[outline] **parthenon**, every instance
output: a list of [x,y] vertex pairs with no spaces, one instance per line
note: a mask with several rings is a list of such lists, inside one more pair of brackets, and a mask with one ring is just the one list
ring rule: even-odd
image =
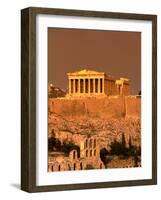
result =
[[68,87],[68,96],[93,96],[112,95],[128,95],[129,93],[129,79],[123,78],[119,78],[121,79],[117,80],[110,76],[107,76],[104,72],[100,72],[88,70],[85,69],[83,70],[71,73],[67,73],[68,77],[69,86]]

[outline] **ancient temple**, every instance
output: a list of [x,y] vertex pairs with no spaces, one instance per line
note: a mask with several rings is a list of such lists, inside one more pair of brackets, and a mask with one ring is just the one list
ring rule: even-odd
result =
[[78,71],[71,73],[67,73],[69,85],[68,88],[68,96],[76,97],[77,96],[93,96],[112,95],[129,95],[129,79],[123,78],[119,78],[121,79],[117,80],[110,76],[105,74],[104,72],[100,72],[89,70],[83,69],[85,70]]

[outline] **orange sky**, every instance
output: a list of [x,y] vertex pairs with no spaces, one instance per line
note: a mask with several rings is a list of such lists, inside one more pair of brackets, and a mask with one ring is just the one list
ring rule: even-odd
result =
[[67,89],[68,85],[66,73],[75,71],[83,69],[88,69],[105,72],[107,75],[111,75],[115,78],[123,77],[131,79],[131,94],[138,94],[141,87],[141,33],[137,32],[108,31],[88,30],[76,29],[52,28],[48,28],[48,81],[54,84],[54,85],[63,89]]

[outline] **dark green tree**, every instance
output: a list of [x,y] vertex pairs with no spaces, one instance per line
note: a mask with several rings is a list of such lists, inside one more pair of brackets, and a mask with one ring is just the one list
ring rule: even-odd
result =
[[76,145],[71,142],[63,142],[63,143],[61,147],[61,151],[67,154],[68,156],[71,150],[72,151],[74,149],[76,149],[78,154],[78,157],[80,157],[80,147]]
[[122,148],[126,148],[126,143],[125,136],[122,132],[122,141],[121,139]]
[[123,155],[124,151],[124,147],[123,147],[122,143],[115,140],[111,143],[111,144],[110,148],[111,146],[110,154],[113,155]]
[[132,144],[131,135],[129,138],[129,148],[132,148]]
[[102,148],[100,151],[100,157],[103,163],[106,164],[106,157],[108,154],[108,152],[106,148]]
[[61,147],[61,142],[57,139],[54,137],[52,137],[48,139],[48,150],[49,152],[54,151],[60,151]]

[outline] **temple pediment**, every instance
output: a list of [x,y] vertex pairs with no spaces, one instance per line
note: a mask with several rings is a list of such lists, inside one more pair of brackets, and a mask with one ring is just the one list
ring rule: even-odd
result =
[[100,72],[92,70],[82,69],[84,70],[77,71],[70,73],[67,74],[69,75],[101,75],[106,74],[104,72]]

